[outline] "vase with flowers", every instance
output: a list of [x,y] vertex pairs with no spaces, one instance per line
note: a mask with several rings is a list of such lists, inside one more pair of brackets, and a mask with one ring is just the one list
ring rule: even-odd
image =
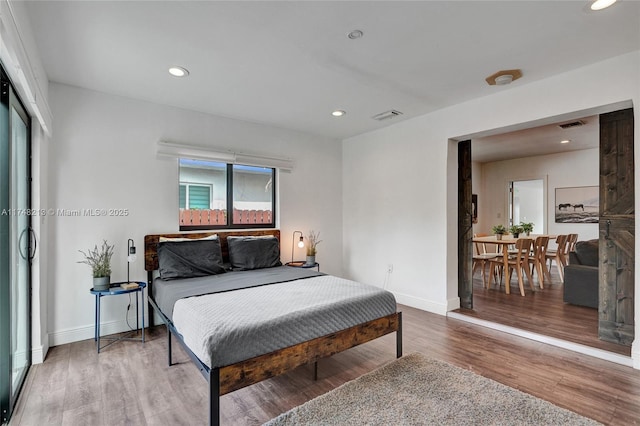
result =
[[90,249],[86,252],[79,250],[80,253],[84,256],[85,260],[77,262],[87,264],[92,268],[93,284],[93,290],[100,291],[108,290],[110,285],[111,265],[111,261],[114,251],[114,246],[108,244],[105,239],[100,249],[96,244],[93,250]]
[[315,258],[317,251],[317,246],[322,240],[319,239],[320,232],[316,233],[315,231],[311,230],[307,236],[306,262],[305,266],[313,266],[317,263]]

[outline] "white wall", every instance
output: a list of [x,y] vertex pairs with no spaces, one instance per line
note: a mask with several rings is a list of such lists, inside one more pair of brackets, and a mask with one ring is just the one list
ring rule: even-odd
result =
[[[602,112],[611,108],[602,106],[635,106],[636,124],[640,113],[640,80],[640,52],[635,52],[543,80],[527,84],[526,77],[507,87],[497,87],[494,95],[460,104],[344,141],[343,156],[344,253],[347,276],[358,280],[381,285],[384,279],[386,265],[393,262],[394,268],[388,282],[400,302],[442,314],[459,306],[457,271],[457,141],[499,132],[549,123],[587,112]],[[640,261],[636,260],[636,294],[640,294]],[[635,363],[640,369],[640,349],[636,344],[633,349]],[[636,298],[636,323],[640,323],[640,298]],[[640,125],[635,125],[635,140],[640,144]],[[636,188],[640,188],[640,173],[636,173]],[[640,196],[636,194],[636,207],[640,206]],[[640,235],[636,235],[636,245],[640,248]],[[640,150],[635,149],[636,163]]]
[[508,210],[506,190],[509,181],[535,179],[546,179],[547,204],[545,217],[547,229],[534,228],[534,233],[564,234],[577,233],[580,240],[585,240],[598,238],[598,224],[581,224],[555,223],[555,188],[586,186],[599,186],[599,149],[589,149],[548,155],[485,163],[481,165],[483,202],[480,206],[478,232],[490,233],[491,227],[496,224],[503,223],[506,227]]
[[[342,239],[341,146],[339,141],[276,128],[172,108],[52,83],[49,95],[55,122],[55,130],[49,155],[49,207],[59,209],[129,209],[127,217],[47,217],[49,236],[43,239],[49,252],[48,271],[49,285],[47,326],[52,345],[93,337],[94,299],[90,293],[91,275],[88,265],[76,263],[82,258],[78,250],[85,250],[106,239],[115,246],[112,281],[126,280],[126,250],[128,237],[133,239],[142,254],[144,234],[178,232],[178,165],[175,159],[158,158],[156,145],[159,140],[180,142],[193,145],[223,147],[246,152],[261,153],[294,159],[295,167],[291,173],[279,173],[278,214],[282,240],[283,263],[290,260],[292,231],[301,229],[305,234],[312,229],[321,232],[323,241],[317,249],[322,271],[337,275],[343,272],[341,250]],[[103,324],[105,333],[123,329],[127,302],[125,295],[103,299]],[[132,279],[147,280],[140,255],[132,267]]]

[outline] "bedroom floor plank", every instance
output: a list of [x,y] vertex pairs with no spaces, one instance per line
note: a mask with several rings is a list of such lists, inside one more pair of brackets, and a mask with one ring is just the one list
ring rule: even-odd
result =
[[[11,425],[76,424],[133,425],[206,425],[207,400],[207,384],[179,346],[174,344],[174,366],[168,367],[166,359],[166,332],[163,326],[150,329],[145,345],[133,342],[117,343],[97,355],[91,340],[52,348],[44,363],[32,366]],[[619,425],[640,424],[640,371],[529,340],[408,307],[400,306],[403,312],[404,354],[419,352],[475,372],[606,424]],[[339,386],[395,359],[395,335],[391,334],[319,362],[319,380],[314,382],[312,365],[303,366],[285,374],[223,396],[221,400],[221,419],[223,425],[258,425],[290,409]],[[95,383],[86,383],[92,376]]]

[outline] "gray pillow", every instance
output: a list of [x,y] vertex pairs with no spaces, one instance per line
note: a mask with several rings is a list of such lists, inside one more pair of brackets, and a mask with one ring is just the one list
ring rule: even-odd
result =
[[269,236],[265,237],[252,237],[248,236],[242,237],[235,237],[229,236],[227,239],[230,263],[233,270],[249,270],[281,266],[279,242],[277,238]]
[[580,264],[590,266],[599,267],[599,240],[595,239],[594,240],[580,241],[576,243],[575,251]]
[[167,280],[196,277],[210,275],[220,274],[225,272],[223,265],[221,248],[219,239],[212,240],[200,240],[177,242],[161,242],[158,246],[158,257],[160,278]]

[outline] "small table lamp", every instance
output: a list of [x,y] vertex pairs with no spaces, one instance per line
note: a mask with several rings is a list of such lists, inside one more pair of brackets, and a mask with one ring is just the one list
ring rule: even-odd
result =
[[295,261],[294,260],[294,246],[296,238],[295,237],[298,232],[300,235],[298,243],[298,247],[300,248],[304,248],[304,240],[303,233],[300,231],[295,231],[293,232],[292,245],[292,255],[291,262]]
[[134,244],[134,240],[130,239],[128,239],[128,246],[127,253],[128,251],[127,264],[127,283],[131,282],[130,281],[130,277],[129,264],[135,262],[135,261],[137,257],[136,254],[136,248]]

